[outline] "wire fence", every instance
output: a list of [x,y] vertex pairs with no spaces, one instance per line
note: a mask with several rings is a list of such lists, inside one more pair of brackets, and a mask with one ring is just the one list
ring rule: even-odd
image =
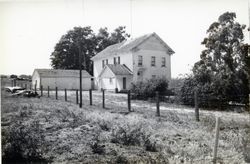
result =
[[[221,110],[234,110],[236,106],[237,107],[242,107],[246,109],[248,109],[249,105],[249,95],[245,95],[239,94],[223,96],[217,96],[213,95],[210,93],[197,93],[199,107],[202,107],[210,109],[213,108]],[[194,94],[186,94],[180,98],[182,103],[185,105],[189,105],[194,106],[195,104],[195,98]]]
[[[156,111],[156,115],[160,116],[160,106],[161,102],[176,103],[193,106],[195,110],[196,120],[199,121],[199,108],[205,108],[215,110],[213,109],[220,110],[227,110],[231,111],[242,112],[249,109],[249,105],[250,97],[249,95],[229,95],[225,97],[221,96],[215,96],[210,93],[201,93],[195,92],[192,94],[185,94],[181,97],[177,95],[162,95],[156,92],[154,97],[150,98],[155,102]],[[100,100],[96,102],[93,98],[93,96],[97,96],[92,94],[92,90],[84,91],[82,92],[89,92],[88,94],[83,96],[82,101],[79,96],[80,90],[71,90],[63,89],[64,93],[56,87],[53,88],[49,86],[45,87],[41,86],[37,89],[36,85],[32,86],[31,82],[20,81],[16,82],[12,81],[12,86],[18,86],[23,87],[27,89],[33,90],[41,96],[46,96],[51,98],[60,99],[58,100],[64,99],[65,101],[74,102],[77,104],[83,103],[91,105],[96,105],[102,101],[102,106],[103,108],[107,107],[105,103],[105,89],[102,94],[102,98],[98,97]],[[131,100],[139,98],[135,93],[128,91],[127,94],[127,100],[125,99],[123,100],[127,105],[128,112],[134,111],[131,108]]]
[[[57,100],[62,100],[68,102],[72,102],[78,104],[82,101],[82,104],[92,106],[92,105],[97,106],[104,109],[110,107],[106,103],[106,91],[102,90],[101,94],[93,94],[91,89],[89,90],[81,91],[84,93],[81,101],[79,96],[80,90],[70,90],[64,89],[59,91],[57,87],[53,88],[48,86],[46,87],[40,86],[38,90],[36,87],[32,89],[36,92],[42,97],[46,97]],[[192,99],[194,106],[194,113],[196,121],[200,121],[199,114],[199,107],[209,102],[210,103],[223,106],[228,108],[229,106],[234,107],[246,107],[248,102],[249,101],[242,102],[242,99],[249,99],[249,97],[242,95],[231,95],[226,98],[222,97],[200,95],[196,92],[192,95],[188,95],[190,99]],[[190,161],[193,162],[201,162],[211,161],[223,159],[223,161],[227,160],[230,161],[230,159],[239,158],[239,153],[226,156],[219,155],[221,156],[216,158],[217,154],[217,150],[213,157],[200,158]],[[156,112],[155,110],[155,117],[161,117],[161,113],[160,109],[161,107],[161,103],[164,99],[165,96],[159,95],[159,92],[156,91],[154,99]],[[127,105],[127,112],[134,112],[134,109],[132,109],[131,104],[134,101],[130,98],[134,96],[129,90],[124,96],[120,98],[120,101]],[[215,127],[218,131],[219,134],[219,122],[217,126]],[[217,136],[217,143],[219,135],[216,135],[215,135],[215,141]],[[215,144],[215,148],[216,150],[218,145]],[[29,88],[29,86],[27,85],[23,87]],[[233,101],[225,101],[229,99]],[[244,158],[243,154],[240,158]],[[111,99],[113,97],[108,97]]]

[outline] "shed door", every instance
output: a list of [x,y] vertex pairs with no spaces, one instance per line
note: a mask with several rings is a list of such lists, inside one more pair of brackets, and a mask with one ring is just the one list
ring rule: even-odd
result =
[[123,89],[126,89],[126,77],[123,77]]

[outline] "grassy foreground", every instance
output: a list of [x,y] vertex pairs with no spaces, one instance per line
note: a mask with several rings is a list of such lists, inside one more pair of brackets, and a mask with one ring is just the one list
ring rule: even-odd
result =
[[[181,112],[183,109],[168,110],[164,110],[160,119],[154,116],[154,111],[150,107],[150,103],[137,101],[132,106],[135,112],[127,113],[124,106],[119,102],[120,96],[116,100],[114,95],[106,100],[111,108],[103,109],[98,105],[90,106],[85,104],[81,110],[74,102],[66,102],[45,97],[39,98],[28,98],[12,97],[7,94],[2,94],[2,108],[1,112],[2,116],[1,120],[2,136],[2,157],[6,163],[14,159],[25,162],[30,161],[34,161],[42,163],[50,162],[61,163],[211,163],[213,151],[215,119],[214,114],[210,113],[201,113],[200,122],[194,120],[193,112]],[[225,116],[221,121],[218,152],[218,161],[222,163],[243,163],[250,162],[250,124],[249,115],[245,114],[239,114],[240,117],[226,113],[220,114]],[[99,100],[101,103],[101,96]]]

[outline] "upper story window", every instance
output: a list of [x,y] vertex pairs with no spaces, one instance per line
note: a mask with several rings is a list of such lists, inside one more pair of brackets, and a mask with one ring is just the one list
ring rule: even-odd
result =
[[102,60],[102,68],[104,68],[105,64],[105,60]]
[[106,66],[108,63],[108,59],[106,59]]
[[118,64],[120,64],[120,57],[118,57]]
[[164,57],[162,57],[162,65],[160,66],[165,67],[166,67],[166,58]]
[[114,64],[118,64],[116,62],[116,57],[112,58],[114,59]]
[[155,56],[151,56],[151,66],[155,66],[156,64],[155,65],[156,61],[156,57]]
[[138,58],[138,66],[142,66],[143,64],[143,59],[141,55],[139,55]]

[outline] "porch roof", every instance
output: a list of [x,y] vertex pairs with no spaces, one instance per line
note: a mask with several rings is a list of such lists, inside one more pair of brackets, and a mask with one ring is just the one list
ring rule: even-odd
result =
[[107,64],[102,71],[99,76],[100,77],[104,74],[107,69],[108,69],[112,72],[114,76],[120,76],[118,75],[123,76],[133,75],[132,71],[125,65],[123,64],[124,65],[118,64],[113,65],[115,64]]

